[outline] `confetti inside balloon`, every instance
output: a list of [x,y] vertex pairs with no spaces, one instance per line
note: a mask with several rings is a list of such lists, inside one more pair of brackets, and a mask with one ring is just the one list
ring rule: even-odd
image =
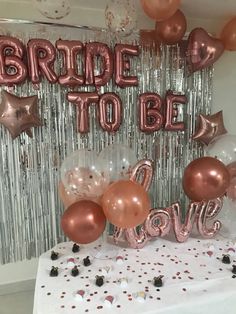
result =
[[236,160],[236,135],[226,134],[221,136],[211,143],[210,144],[206,149],[206,154],[215,158],[216,158],[222,162],[226,165],[230,164]]
[[104,190],[107,186],[109,182],[108,178],[105,173],[101,173],[98,162],[98,158],[96,152],[84,149],[85,150],[81,149],[74,152],[68,156],[63,162],[61,168],[61,179],[67,191],[72,194],[76,195],[77,199],[87,199],[92,200],[96,202],[98,197],[102,195]]
[[70,12],[70,5],[69,0],[33,0],[34,4],[40,13],[44,16],[50,19],[61,19],[68,15]]
[[136,27],[137,25],[137,14],[135,2],[134,0],[110,0],[110,1],[107,5],[105,11],[105,22],[108,28],[111,32],[116,33],[123,34],[121,35],[127,36],[131,34]]

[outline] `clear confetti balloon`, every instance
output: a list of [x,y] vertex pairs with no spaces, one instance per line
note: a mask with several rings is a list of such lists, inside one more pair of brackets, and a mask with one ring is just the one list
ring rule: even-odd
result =
[[61,179],[67,191],[71,193],[76,195],[78,199],[86,199],[93,200],[101,196],[104,190],[107,186],[109,182],[108,177],[104,172],[102,174],[100,166],[98,163],[98,157],[96,152],[84,149],[85,150],[78,150],[69,155],[63,162],[61,166]]
[[121,35],[126,36],[130,35],[137,26],[137,12],[135,2],[134,0],[110,0],[106,7],[105,12],[105,21],[108,28],[111,32],[116,33],[123,34]]
[[209,156],[214,157],[218,159],[224,163],[226,165],[230,164],[232,162],[236,161],[236,135],[234,135],[226,134],[219,137],[206,148],[206,155]]
[[102,170],[104,173],[108,173],[109,178],[111,182],[118,180],[125,179],[129,179],[132,169],[137,162],[137,158],[135,152],[127,146],[118,144],[112,144],[114,145],[109,145],[109,146],[102,150],[99,156],[99,163],[101,166]]
[[61,19],[69,14],[71,9],[70,8],[70,1],[68,0],[33,0],[33,2],[36,7],[41,14],[50,19]]

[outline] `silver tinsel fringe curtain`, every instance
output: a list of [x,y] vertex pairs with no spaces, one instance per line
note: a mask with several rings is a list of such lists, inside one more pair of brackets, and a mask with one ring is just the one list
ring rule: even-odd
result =
[[[133,75],[138,75],[139,86],[135,87],[122,89],[116,86],[113,81],[100,89],[100,93],[113,91],[121,97],[123,104],[123,122],[119,131],[114,135],[104,132],[97,123],[95,108],[90,108],[90,133],[81,136],[76,130],[76,106],[66,101],[66,94],[70,90],[57,84],[53,85],[44,80],[36,91],[30,82],[9,89],[5,86],[0,88],[20,96],[38,95],[39,101],[40,115],[44,126],[33,129],[33,139],[29,138],[25,133],[13,141],[7,130],[0,124],[0,132],[1,143],[0,160],[0,263],[7,263],[38,256],[58,242],[66,240],[60,227],[60,219],[64,210],[58,196],[59,171],[62,160],[73,151],[80,148],[90,148],[99,152],[105,147],[112,143],[121,143],[126,144],[133,148],[136,152],[138,159],[146,157],[154,160],[155,170],[155,175],[150,193],[153,201],[153,206],[160,207],[169,206],[172,202],[180,200],[184,210],[189,202],[184,195],[182,188],[181,181],[184,169],[190,161],[202,155],[202,149],[191,137],[195,129],[196,119],[199,113],[209,114],[211,106],[212,76],[212,71],[208,69],[198,72],[191,76],[186,76],[186,63],[183,47],[177,46],[162,47],[160,51],[151,46],[141,49],[140,57],[132,60]],[[188,100],[187,105],[179,106],[179,119],[185,122],[186,128],[184,132],[171,132],[161,131],[148,135],[139,131],[137,117],[137,101],[138,95],[144,92],[156,92],[163,97],[170,88],[174,93],[185,94]],[[114,40],[107,32],[92,29],[63,27],[38,24],[23,24],[13,23],[1,23],[1,28],[8,35],[19,38],[25,45],[30,38],[45,38],[54,43],[58,38],[79,40],[83,42],[94,41],[105,42],[112,48],[119,39]],[[56,65],[56,70],[59,74],[63,65],[59,53]],[[125,39],[130,43],[138,43],[138,35],[131,39]],[[95,87],[82,87],[77,90],[93,91]]]

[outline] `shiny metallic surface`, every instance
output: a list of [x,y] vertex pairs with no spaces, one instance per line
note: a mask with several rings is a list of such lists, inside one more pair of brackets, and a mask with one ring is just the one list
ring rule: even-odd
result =
[[[141,49],[139,57],[132,58],[130,75],[138,75],[139,87],[121,88],[115,85],[114,80],[99,89],[99,93],[114,92],[120,96],[123,104],[123,121],[119,130],[114,134],[110,134],[102,130],[96,118],[96,108],[91,106],[89,119],[90,133],[81,135],[76,128],[76,107],[65,99],[70,89],[56,84],[50,84],[44,80],[39,84],[38,88],[30,82],[10,88],[3,86],[1,88],[22,97],[34,95],[38,96],[39,115],[43,123],[42,127],[32,129],[33,139],[23,133],[13,141],[9,133],[4,127],[0,126],[1,149],[0,158],[0,263],[7,263],[37,256],[52,247],[58,242],[66,240],[60,227],[60,220],[64,210],[58,195],[59,172],[61,163],[66,156],[77,149],[82,148],[90,148],[99,152],[105,147],[112,143],[120,143],[128,145],[135,150],[138,159],[147,158],[154,160],[155,173],[150,191],[153,207],[167,207],[173,202],[180,201],[185,209],[188,201],[184,194],[181,182],[184,169],[191,160],[203,155],[203,150],[201,145],[190,139],[195,130],[196,119],[199,114],[209,114],[212,100],[212,70],[208,69],[195,73],[191,76],[186,76],[186,63],[184,55],[184,45],[179,46],[168,46],[157,49],[155,45],[147,47]],[[188,100],[187,105],[178,105],[179,114],[177,120],[185,122],[185,130],[177,132],[159,131],[152,134],[147,134],[140,132],[138,124],[138,95],[145,92],[157,92],[163,99],[168,89],[177,94],[185,94]],[[69,40],[94,41],[105,42],[112,48],[119,40],[103,30],[64,26],[42,23],[2,21],[1,28],[5,28],[8,35],[18,37],[25,45],[30,38],[47,38],[54,44],[60,38]],[[63,64],[61,56],[58,52],[55,68],[57,73],[62,73]],[[138,44],[138,37],[136,33],[131,37],[127,37],[119,41]],[[82,86],[74,91],[96,91],[93,86]],[[80,65],[84,62],[80,55],[78,61]]]

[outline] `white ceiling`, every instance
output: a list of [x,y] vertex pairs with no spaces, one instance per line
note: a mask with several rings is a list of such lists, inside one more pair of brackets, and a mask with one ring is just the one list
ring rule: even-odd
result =
[[182,6],[183,10],[187,16],[194,18],[216,19],[227,19],[233,16],[236,16],[236,0],[182,0]]

